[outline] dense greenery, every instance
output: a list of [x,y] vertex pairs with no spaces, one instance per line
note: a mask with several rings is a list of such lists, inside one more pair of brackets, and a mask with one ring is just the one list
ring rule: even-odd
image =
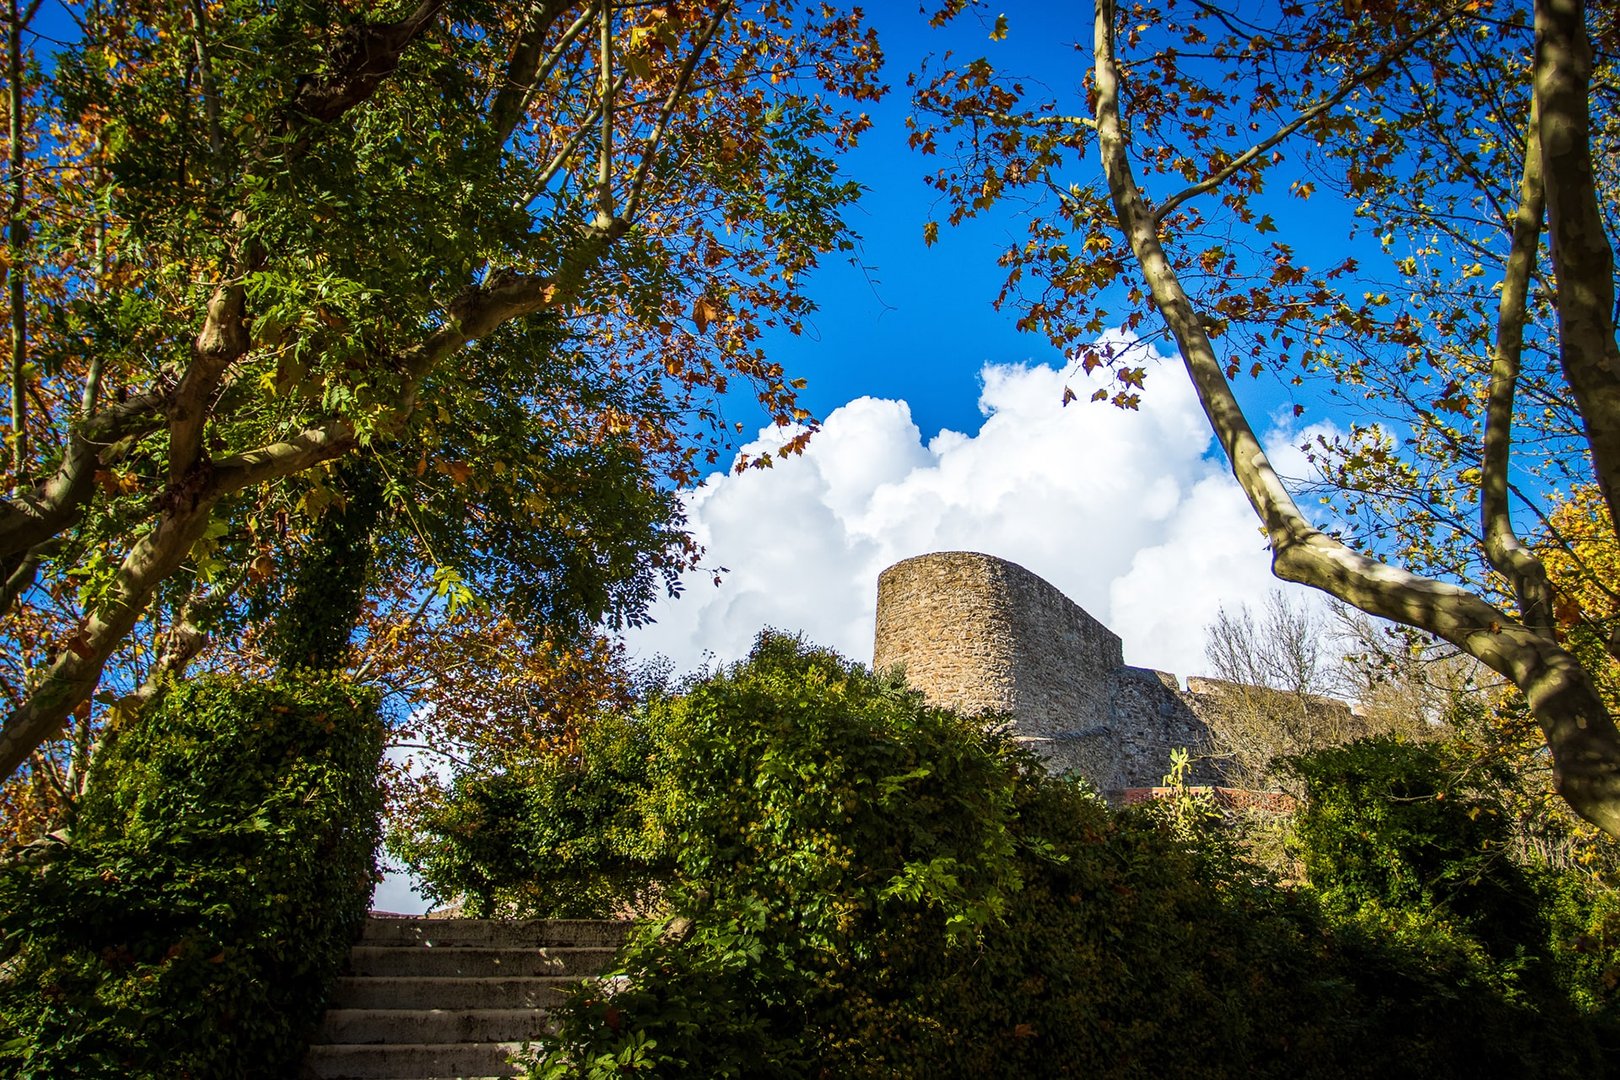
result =
[[[428,875],[442,893],[483,888],[482,902],[524,913],[579,912],[576,902],[622,903],[624,881],[662,878],[668,915],[620,955],[621,989],[581,991],[561,1013],[561,1030],[540,1049],[535,1075],[980,1077],[985,1076],[1602,1076],[1617,1040],[1613,989],[1620,953],[1609,902],[1575,877],[1533,874],[1508,860],[1482,804],[1463,791],[1412,803],[1430,750],[1380,742],[1302,762],[1313,783],[1353,791],[1359,817],[1326,798],[1298,833],[1316,886],[1288,889],[1251,864],[1196,800],[1115,812],[1075,782],[1053,778],[1011,743],[831,654],[767,634],[748,661],[666,695],[584,737],[576,753],[539,772],[461,777],[441,813]],[[1403,891],[1369,887],[1346,855],[1357,842],[1387,846],[1389,872],[1412,884]],[[1373,761],[1408,781],[1356,787],[1355,769]],[[1380,821],[1409,822],[1388,838]],[[596,890],[565,896],[583,878]]]
[[651,724],[608,715],[584,728],[576,755],[552,753],[496,771],[462,770],[440,800],[400,820],[388,839],[391,851],[421,876],[426,896],[441,903],[459,899],[472,917],[589,917],[647,903],[654,883],[674,870],[669,846],[648,815],[647,797],[653,765],[661,753]]
[[372,695],[328,676],[294,674],[272,684],[208,678],[176,686],[155,706],[110,734],[68,844],[40,844],[0,870],[0,956],[0,1072],[25,1078],[294,1076],[309,1031],[363,918],[373,882],[381,729]]
[[[855,245],[844,219],[860,188],[833,164],[871,123],[863,104],[881,95],[881,51],[858,10],[799,0],[645,5],[581,0],[400,5],[382,0],[228,1],[196,7],[112,1],[72,6],[67,33],[45,28],[51,9],[28,3],[0,18],[11,107],[1,169],[7,193],[0,342],[9,377],[0,380],[7,475],[0,501],[0,673],[13,691],[0,722],[0,776],[65,771],[76,749],[91,747],[114,696],[263,625],[254,604],[299,603],[297,577],[336,545],[373,557],[356,641],[376,648],[372,677],[399,648],[448,631],[448,615],[481,599],[532,635],[585,638],[597,624],[634,622],[697,556],[672,491],[730,452],[739,402],[752,400],[795,449],[813,424],[793,379],[762,351],[767,330],[801,331],[814,306],[804,289],[820,259]],[[381,489],[367,554],[358,520],[345,539],[327,515],[361,503],[347,461],[360,461]],[[339,619],[317,640],[272,640],[268,651],[303,663],[350,659]],[[240,669],[261,659],[226,651],[209,661]],[[53,745],[84,706],[76,747]]]
[[1592,1012],[1604,1027],[1610,1046],[1620,1048],[1620,899],[1582,870],[1556,870],[1516,850],[1512,805],[1513,779],[1498,760],[1482,762],[1455,742],[1412,744],[1389,738],[1375,738],[1293,759],[1292,768],[1305,784],[1307,798],[1293,825],[1297,847],[1312,887],[1327,911],[1369,926],[1438,928],[1479,953],[1501,984],[1533,998],[1565,998]]

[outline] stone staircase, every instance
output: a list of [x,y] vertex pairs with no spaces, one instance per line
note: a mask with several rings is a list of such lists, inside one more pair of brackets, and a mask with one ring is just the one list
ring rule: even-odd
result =
[[560,1000],[560,988],[603,970],[628,931],[629,923],[588,920],[508,921],[371,916],[352,951],[347,973],[341,978],[303,1067],[304,1080],[407,1080],[512,1076],[516,1071],[508,1057],[543,1030],[547,1008]]

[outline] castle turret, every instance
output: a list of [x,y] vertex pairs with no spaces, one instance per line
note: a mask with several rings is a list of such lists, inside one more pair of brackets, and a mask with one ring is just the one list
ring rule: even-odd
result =
[[1181,698],[1174,676],[1124,666],[1120,638],[1045,580],[1016,564],[976,552],[945,552],[911,558],[887,568],[879,577],[873,667],[879,670],[901,667],[908,682],[931,703],[973,714],[1005,716],[1015,737],[1039,749],[1054,771],[1077,771],[1105,793],[1157,782],[1168,766],[1170,751],[1179,745],[1201,750],[1208,733]]

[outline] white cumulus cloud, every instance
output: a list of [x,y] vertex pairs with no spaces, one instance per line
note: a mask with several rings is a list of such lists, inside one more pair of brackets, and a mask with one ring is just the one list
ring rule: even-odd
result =
[[[975,434],[945,430],[925,443],[905,401],[860,397],[833,411],[801,457],[778,460],[774,469],[714,474],[686,498],[690,524],[706,551],[705,566],[727,568],[718,587],[704,571],[690,575],[683,595],[654,605],[655,624],[630,633],[629,644],[637,655],[665,654],[681,672],[742,657],[762,626],[799,632],[856,660],[870,661],[877,575],[895,561],[933,551],[973,549],[1011,560],[1046,578],[1122,637],[1127,662],[1188,675],[1204,672],[1204,631],[1221,607],[1257,601],[1277,585],[1257,522],[1212,444],[1204,418],[1178,364],[1150,362],[1149,390],[1136,413],[1088,402],[1084,378],[1039,365],[987,364],[979,404],[984,421]],[[1283,428],[1267,436],[1282,465],[1299,465],[1298,433]],[[778,445],[781,433],[767,429],[747,450],[755,453]],[[1062,406],[1066,379],[1082,400]]]

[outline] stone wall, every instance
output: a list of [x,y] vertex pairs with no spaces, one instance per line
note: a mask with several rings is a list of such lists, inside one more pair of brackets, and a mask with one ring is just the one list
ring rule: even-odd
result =
[[[1015,736],[1037,748],[1056,770],[1078,772],[1107,794],[1160,783],[1174,749],[1186,746],[1197,757],[1207,746],[1207,729],[1173,675],[1124,665],[1120,639],[1046,581],[1018,565],[978,552],[945,552],[917,557],[892,565],[879,576],[873,667],[881,670],[900,666],[909,682],[931,702],[969,713],[1007,717]],[[1211,783],[1214,778],[1199,770],[1192,782]]]

